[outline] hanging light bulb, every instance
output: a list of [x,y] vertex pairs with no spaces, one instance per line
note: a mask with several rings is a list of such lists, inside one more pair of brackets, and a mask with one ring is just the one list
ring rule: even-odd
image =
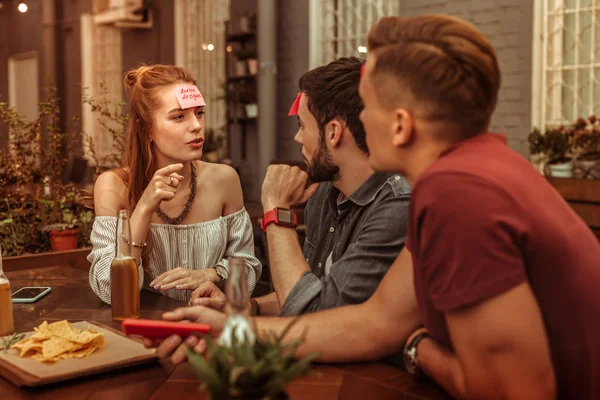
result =
[[358,46],[358,52],[361,53],[367,53],[367,47],[365,46]]
[[21,11],[19,12],[24,13],[28,11],[28,7],[26,3],[25,2],[21,2],[18,6],[18,11]]
[[207,46],[207,50],[209,51],[213,51],[214,49],[214,45],[211,43],[210,42]]

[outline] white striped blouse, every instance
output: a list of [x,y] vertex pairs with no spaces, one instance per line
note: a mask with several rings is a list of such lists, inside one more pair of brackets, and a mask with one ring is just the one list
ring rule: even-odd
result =
[[[214,220],[193,224],[185,225],[151,224],[152,246],[149,257],[149,271],[145,273],[141,265],[138,266],[140,288],[155,291],[147,285],[155,278],[166,271],[179,267],[197,270],[215,267],[228,274],[228,256],[243,258],[247,269],[247,281],[249,293],[253,292],[257,279],[261,276],[262,265],[254,254],[254,246],[251,219],[244,208],[234,213]],[[91,263],[89,278],[91,289],[106,303],[111,304],[110,266],[115,256],[115,235],[117,218],[109,216],[96,216],[91,235],[92,250],[87,258]],[[192,291],[172,288],[162,293],[169,297],[188,303]]]

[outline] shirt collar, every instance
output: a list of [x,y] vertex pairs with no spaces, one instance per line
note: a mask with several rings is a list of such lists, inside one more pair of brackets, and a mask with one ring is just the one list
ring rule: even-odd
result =
[[338,205],[337,201],[340,191],[331,184],[328,197],[332,210],[336,211],[340,208],[344,207],[346,203],[351,202],[358,206],[363,207],[374,201],[378,193],[393,174],[375,172],[353,192],[350,196],[346,198]]

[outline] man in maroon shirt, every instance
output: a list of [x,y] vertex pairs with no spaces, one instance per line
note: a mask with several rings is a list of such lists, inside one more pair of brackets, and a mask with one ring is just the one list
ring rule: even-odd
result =
[[[288,334],[289,339],[300,337],[308,329],[306,340],[298,351],[299,356],[320,350],[322,361],[353,361],[379,358],[404,346],[407,370],[428,375],[456,397],[486,399],[600,399],[600,245],[591,232],[553,188],[523,158],[509,149],[501,136],[486,133],[495,106],[501,77],[493,47],[475,28],[455,18],[433,15],[408,18],[390,17],[382,19],[369,33],[369,55],[359,89],[365,107],[361,114],[370,153],[370,162],[376,170],[402,172],[414,185],[407,245],[413,256],[403,250],[372,297],[364,303],[305,315]],[[203,307],[177,309],[163,318],[209,323],[216,334],[223,328],[222,314]],[[196,341],[173,336],[159,345],[158,354],[180,363]],[[263,330],[281,330],[291,320],[283,318],[258,318]],[[425,328],[409,335],[415,329],[417,305]]]
[[369,33],[369,54],[360,88],[365,108],[360,117],[366,129],[371,164],[376,170],[400,172],[412,183],[413,193],[407,248],[412,252],[416,296],[424,326],[409,338],[404,351],[408,371],[426,374],[459,398],[585,399],[600,398],[600,245],[590,230],[546,180],[522,157],[507,147],[504,137],[487,132],[500,84],[500,74],[495,53],[488,41],[472,26],[452,17],[430,15],[410,18],[391,17],[382,19]]

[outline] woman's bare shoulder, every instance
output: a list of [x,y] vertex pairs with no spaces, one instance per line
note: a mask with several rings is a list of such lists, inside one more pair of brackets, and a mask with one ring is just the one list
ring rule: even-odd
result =
[[119,209],[128,208],[127,193],[127,186],[125,182],[125,171],[121,170],[110,170],[101,174],[96,180],[94,187],[94,206],[96,215],[102,215],[115,216]]
[[212,163],[204,162],[200,162],[200,166],[204,179],[209,180],[215,184],[222,184],[228,186],[236,186],[240,185],[240,181],[239,176],[237,172],[234,168],[229,165],[225,164]]
[[206,178],[202,181],[217,189],[218,195],[222,200],[223,211],[221,215],[228,215],[241,209],[244,205],[242,189],[240,179],[236,170],[230,166],[225,164],[207,163],[203,162],[200,166],[202,169],[202,173]]

